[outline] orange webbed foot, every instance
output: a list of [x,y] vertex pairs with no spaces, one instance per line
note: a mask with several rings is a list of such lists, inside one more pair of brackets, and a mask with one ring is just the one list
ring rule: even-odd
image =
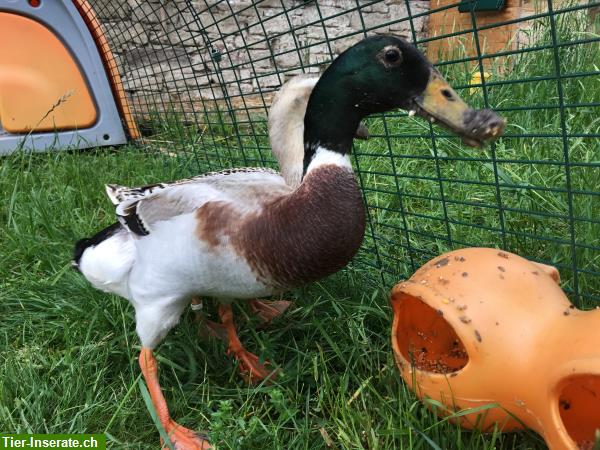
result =
[[[172,445],[175,450],[207,450],[213,448],[208,441],[206,436],[195,432],[194,431],[181,426],[172,420],[169,420],[165,427],[166,432]],[[162,450],[168,450],[171,448],[164,443],[161,438]]]
[[250,384],[257,384],[266,379],[269,381],[274,381],[277,376],[277,371],[270,368],[270,363],[266,360],[264,364],[260,363],[259,358],[254,354],[243,349],[235,351],[229,349],[227,353],[232,353],[235,358],[239,363],[238,368],[240,373],[246,382]]
[[[172,448],[179,450],[206,450],[212,448],[206,437],[179,425],[171,419],[167,404],[162,392],[158,379],[158,364],[154,356],[151,348],[146,347],[142,347],[139,357],[139,364],[158,418],[169,438]],[[165,445],[161,438],[161,449],[169,449],[169,445]]]
[[263,324],[267,324],[277,317],[284,313],[292,304],[292,302],[284,300],[273,301],[255,300],[251,300],[249,303],[252,311],[260,320]]
[[276,376],[275,372],[269,369],[269,363],[261,364],[257,356],[247,351],[240,342],[233,320],[233,312],[230,304],[219,304],[219,316],[228,335],[228,353],[233,355],[239,363],[239,370],[244,379],[249,383],[254,384],[264,380],[268,378],[271,382]]

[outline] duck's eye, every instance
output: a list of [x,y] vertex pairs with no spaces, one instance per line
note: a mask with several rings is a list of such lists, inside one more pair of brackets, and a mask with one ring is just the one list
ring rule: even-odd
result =
[[388,49],[385,53],[385,60],[390,63],[395,63],[399,61],[401,56],[399,50],[397,49]]

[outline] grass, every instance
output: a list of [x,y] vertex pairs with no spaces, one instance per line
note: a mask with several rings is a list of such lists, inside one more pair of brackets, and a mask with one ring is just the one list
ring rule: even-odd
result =
[[[137,149],[124,147],[115,151],[105,150],[37,155],[18,155],[1,160],[0,193],[8,200],[0,218],[2,288],[0,292],[0,429],[18,432],[107,432],[111,448],[156,448],[159,439],[143,400],[136,357],[139,343],[135,334],[133,310],[125,300],[96,291],[69,265],[73,241],[113,222],[112,210],[102,191],[103,184],[113,178],[131,184],[147,183],[168,172],[161,159],[149,156]],[[396,448],[519,449],[544,448],[535,434],[510,435],[467,433],[446,421],[439,421],[410,393],[400,379],[389,346],[390,314],[386,287],[363,288],[371,273],[358,266],[292,294],[297,307],[266,330],[257,330],[256,324],[240,306],[237,311],[242,338],[251,350],[282,366],[282,374],[274,386],[245,387],[220,342],[199,337],[192,315],[188,312],[159,348],[162,382],[174,416],[185,426],[209,430],[213,442],[223,449],[279,448],[284,449],[330,448]]]
[[[560,266],[564,288],[585,306],[595,306],[600,295],[600,227],[593,214],[599,207],[598,137],[600,127],[596,105],[565,109],[571,190],[582,192],[569,196],[564,191],[567,185],[561,119],[557,108],[504,111],[509,121],[507,136],[485,152],[469,150],[437,128],[399,114],[368,120],[373,139],[355,146],[355,162],[369,207],[369,230],[363,249],[350,269],[290,294],[297,307],[263,331],[240,305],[236,309],[241,335],[249,349],[281,366],[282,374],[273,386],[244,386],[220,341],[197,337],[197,327],[188,311],[159,348],[161,381],[174,417],[184,426],[207,431],[219,449],[544,449],[543,440],[531,432],[512,434],[466,432],[446,420],[440,420],[403,385],[393,360],[389,340],[391,313],[388,303],[389,287],[435,254],[464,245],[496,246]],[[0,262],[0,430],[15,432],[106,432],[112,449],[157,448],[158,434],[147,411],[136,358],[140,343],[135,335],[133,309],[126,301],[94,290],[69,264],[74,241],[114,222],[114,212],[102,189],[107,181],[135,185],[237,165],[275,165],[268,151],[264,117],[234,126],[223,118],[183,128],[177,116],[161,116],[146,151],[136,147],[34,155],[21,153],[0,160]],[[555,80],[538,80],[509,84],[492,84],[496,81],[522,80],[547,75],[551,49],[516,56],[491,68],[489,103],[497,108],[559,104]],[[559,57],[565,72],[597,70],[600,50],[595,43],[563,48]],[[600,103],[600,88],[596,77],[579,76],[562,80],[564,103]],[[453,84],[468,85],[471,69],[460,63],[442,68]],[[560,30],[562,40],[576,40],[582,27],[570,26]],[[459,90],[472,104],[483,105],[482,91]],[[549,38],[547,21],[541,20],[540,44]]]

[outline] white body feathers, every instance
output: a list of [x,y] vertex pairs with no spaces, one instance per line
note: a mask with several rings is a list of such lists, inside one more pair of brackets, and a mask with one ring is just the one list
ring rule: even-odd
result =
[[215,174],[153,187],[145,191],[113,186],[111,196],[116,202],[117,196],[124,200],[116,206],[119,213],[134,205],[149,235],[139,236],[123,226],[108,238],[84,250],[78,262],[79,269],[97,289],[117,294],[130,300],[136,311],[137,331],[144,346],[153,348],[177,322],[181,313],[195,294],[224,299],[259,297],[274,294],[273,289],[259,281],[246,262],[224,242],[216,247],[197,237],[198,218],[195,213],[206,203],[219,202],[232,208],[241,215],[260,212],[265,199],[292,192],[281,176],[268,170],[249,169]]

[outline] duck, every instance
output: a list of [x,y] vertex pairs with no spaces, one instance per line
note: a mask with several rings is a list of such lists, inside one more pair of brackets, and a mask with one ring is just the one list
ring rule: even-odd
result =
[[231,303],[271,296],[321,279],[342,269],[360,249],[365,229],[365,208],[360,188],[355,178],[349,156],[354,135],[362,119],[372,114],[401,108],[444,126],[462,138],[467,145],[478,147],[502,134],[506,121],[491,110],[475,110],[467,106],[421,52],[403,38],[390,35],[376,35],[364,39],[341,53],[323,73],[312,89],[304,117],[302,171],[299,186],[291,187],[277,171],[263,168],[234,168],[167,183],[158,183],[133,188],[110,184],[106,186],[106,194],[115,206],[117,222],[75,245],[74,265],[95,288],[125,297],[134,306],[136,330],[142,345],[138,361],[159,419],[173,446],[178,449],[195,450],[212,448],[208,438],[178,424],[171,416],[159,383],[155,348],[177,322],[194,297],[209,297],[218,301],[218,312],[229,339],[228,350],[247,370],[265,378],[271,373],[255,356],[245,350],[236,333]]
[[[279,172],[289,187],[297,188],[301,182],[304,151],[303,139],[304,127],[304,117],[309,99],[313,89],[319,79],[319,75],[309,74],[298,74],[287,80],[279,89],[274,96],[268,114],[268,132],[270,147],[279,167]],[[273,319],[284,313],[293,303],[288,300],[265,300],[253,299],[248,302],[250,309],[258,318],[263,325],[270,323]],[[205,327],[200,333],[226,340],[226,334],[221,324],[208,320],[203,312],[204,302],[199,298],[193,298],[190,306],[196,315],[196,320]],[[355,139],[367,140],[369,136],[368,127],[361,121],[355,133]],[[250,382],[260,381],[260,374],[244,372],[245,366],[241,364],[240,368],[243,376]]]

